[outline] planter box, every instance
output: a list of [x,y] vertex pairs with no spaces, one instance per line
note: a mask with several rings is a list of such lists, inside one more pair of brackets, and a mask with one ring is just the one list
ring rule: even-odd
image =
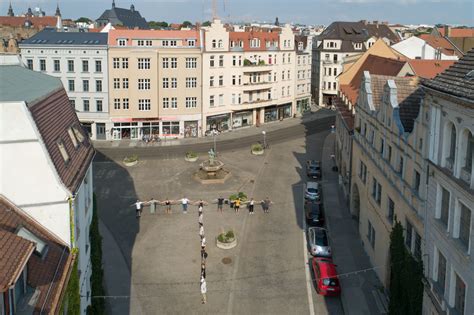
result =
[[197,161],[199,157],[197,156],[195,157],[185,157],[185,161],[191,162],[195,162]]
[[220,242],[217,237],[216,240],[216,246],[221,249],[231,249],[237,246],[237,238],[233,238],[235,239],[231,242],[227,243]]
[[127,162],[123,161],[124,165],[128,167],[134,166],[138,164],[138,160],[131,162]]
[[263,155],[264,154],[264,150],[260,151],[255,151],[251,150],[251,153],[254,155]]

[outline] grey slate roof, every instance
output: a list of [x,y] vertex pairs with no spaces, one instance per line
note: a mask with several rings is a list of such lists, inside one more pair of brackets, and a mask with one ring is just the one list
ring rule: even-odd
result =
[[423,86],[457,97],[465,98],[474,103],[474,48],[465,55],[446,70],[438,75],[433,79],[424,81]]
[[382,101],[384,91],[384,88],[388,80],[393,80],[397,88],[397,96],[399,111],[399,116],[405,132],[411,132],[414,126],[414,122],[418,115],[422,99],[424,95],[424,91],[419,86],[417,77],[397,77],[378,75],[371,75],[371,81],[372,95],[374,104],[378,109]]
[[113,25],[117,25],[119,24],[131,29],[137,27],[141,29],[149,29],[147,21],[140,15],[139,11],[113,7],[112,9],[105,10],[102,14],[96,21],[97,23],[106,25],[109,21]]
[[50,45],[54,46],[61,45],[71,45],[75,46],[79,45],[90,46],[107,46],[108,33],[82,32],[58,32],[54,29],[48,28],[21,42],[20,45],[41,45],[39,46]]
[[341,51],[348,52],[361,52],[366,51],[365,45],[361,50],[355,50],[351,42],[360,43],[364,42],[371,37],[382,38],[384,37],[390,40],[391,44],[398,42],[399,39],[395,33],[385,24],[375,24],[365,23],[361,21],[357,22],[345,22],[337,21],[332,23],[318,36],[318,40],[331,39],[337,39],[342,41]]
[[26,101],[28,104],[43,97],[48,94],[63,87],[60,79],[39,72],[33,71],[23,67],[11,65],[0,66],[0,102]]

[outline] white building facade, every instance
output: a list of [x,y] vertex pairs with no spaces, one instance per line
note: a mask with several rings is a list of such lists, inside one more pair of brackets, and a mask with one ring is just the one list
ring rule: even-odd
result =
[[60,78],[71,102],[74,107],[81,122],[88,131],[92,140],[103,140],[111,138],[111,134],[106,132],[110,127],[108,89],[108,59],[107,34],[102,33],[74,32],[57,32],[53,30],[45,30],[20,43],[21,56],[25,65],[32,70],[42,72],[52,76]]
[[[94,151],[74,112],[70,107],[67,96],[58,79],[32,72],[19,66],[6,68],[0,65],[0,73],[11,78],[10,83],[0,83],[2,92],[0,99],[0,164],[1,168],[0,191],[41,224],[51,231],[72,248],[77,248],[81,304],[81,314],[86,314],[87,307],[91,302],[90,275],[91,277],[89,227],[92,217],[92,197],[93,191],[92,162]],[[67,129],[59,127],[67,125]]]
[[425,40],[415,36],[413,36],[393,45],[392,44],[392,48],[407,57],[411,59],[426,59],[449,60],[458,60],[458,57],[455,55],[448,55],[443,53],[441,49],[437,49],[428,44]]

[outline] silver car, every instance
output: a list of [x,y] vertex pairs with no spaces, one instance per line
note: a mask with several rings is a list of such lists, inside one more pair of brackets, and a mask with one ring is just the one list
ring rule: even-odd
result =
[[328,257],[332,257],[331,250],[329,244],[328,237],[326,229],[318,227],[310,227],[307,234],[308,238],[308,246],[310,251],[313,256]]

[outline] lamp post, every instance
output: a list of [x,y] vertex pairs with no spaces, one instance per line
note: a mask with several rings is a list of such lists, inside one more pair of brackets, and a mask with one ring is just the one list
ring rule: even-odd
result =
[[216,141],[217,131],[215,130],[213,130],[213,134],[214,146],[214,154],[217,154],[216,147]]
[[266,131],[262,131],[263,139],[263,147],[266,148]]

